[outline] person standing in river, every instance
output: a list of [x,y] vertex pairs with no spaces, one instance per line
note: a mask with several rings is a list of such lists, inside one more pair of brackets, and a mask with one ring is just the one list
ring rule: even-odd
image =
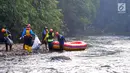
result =
[[47,39],[48,43],[49,50],[50,52],[53,51],[53,47],[54,35],[53,29],[49,29],[51,30],[49,31]]
[[5,43],[6,51],[8,51],[8,45],[10,48],[10,52],[12,49],[12,44],[8,41],[12,39],[12,35],[11,35],[10,31],[5,28],[2,28],[1,31],[0,38],[1,36],[0,41]]
[[48,34],[49,30],[48,32],[48,27],[45,26],[43,31],[42,34],[42,44],[45,44],[45,48],[47,51],[47,40]]
[[[33,43],[32,42],[32,37],[35,36],[35,33],[32,31],[31,26],[29,23],[24,30],[23,29],[22,36],[21,35],[20,39],[24,38],[24,43],[23,48],[27,50],[29,51],[27,52],[31,52],[31,47]],[[27,45],[28,47],[29,48],[26,47]]]
[[60,32],[56,32],[55,34],[59,43],[61,53],[62,51],[63,53],[64,47],[64,42],[66,41],[64,36],[60,34],[58,33]]

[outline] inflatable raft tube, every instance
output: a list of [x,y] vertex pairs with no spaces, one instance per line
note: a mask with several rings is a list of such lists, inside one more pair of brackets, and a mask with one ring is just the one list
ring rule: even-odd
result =
[[[85,42],[81,41],[74,41],[72,42],[65,42],[64,45],[64,50],[69,51],[76,51],[85,50],[87,48],[87,44]],[[58,50],[59,48],[60,50],[59,46],[59,42],[58,41],[54,41],[53,44],[53,48]]]

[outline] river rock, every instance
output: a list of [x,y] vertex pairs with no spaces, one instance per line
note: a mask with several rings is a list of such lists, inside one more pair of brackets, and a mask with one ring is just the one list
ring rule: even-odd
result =
[[71,60],[71,58],[64,56],[54,56],[49,59],[53,60]]

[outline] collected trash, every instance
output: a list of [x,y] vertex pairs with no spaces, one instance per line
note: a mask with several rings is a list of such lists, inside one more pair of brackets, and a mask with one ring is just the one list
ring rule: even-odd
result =
[[5,37],[5,39],[6,39],[8,44],[11,45],[15,44],[13,42],[9,37]]
[[34,42],[32,46],[33,51],[34,50],[36,50],[40,49],[41,42],[40,41],[37,35],[36,34]]

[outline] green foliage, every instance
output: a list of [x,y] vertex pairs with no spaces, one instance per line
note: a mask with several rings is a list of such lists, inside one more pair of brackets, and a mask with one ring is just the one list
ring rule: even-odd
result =
[[33,30],[37,35],[41,36],[41,33],[45,25],[46,26],[47,26],[56,30],[59,31],[62,23],[62,18],[63,16],[61,12],[60,12],[61,10],[57,8],[58,1],[56,0],[0,0],[0,27],[6,26],[12,33],[15,37],[16,38],[20,37],[22,29],[24,28],[26,24],[30,23]]
[[99,0],[94,1],[96,0],[59,0],[60,2],[59,7],[62,8],[62,12],[64,15],[64,23],[68,25],[67,26],[69,30],[69,32],[70,34],[75,33],[79,31],[83,31],[85,26],[88,24],[91,24],[95,18],[96,16],[97,9],[99,6]]
[[[67,30],[71,30],[68,32],[71,33],[71,34],[77,31],[82,31],[84,27],[85,26],[92,23],[96,16],[96,12],[98,7],[99,1],[99,0],[63,0],[0,0],[0,27],[6,26],[12,33],[15,37],[13,38],[19,38],[21,34],[21,32],[25,26],[26,24],[30,23],[33,30],[38,36],[41,36],[41,33],[44,27],[45,26],[49,26],[47,27],[52,28],[56,31],[61,31],[61,26],[62,27],[64,32],[67,32]],[[65,29],[66,27],[69,29]],[[58,8],[57,6],[58,4]]]

